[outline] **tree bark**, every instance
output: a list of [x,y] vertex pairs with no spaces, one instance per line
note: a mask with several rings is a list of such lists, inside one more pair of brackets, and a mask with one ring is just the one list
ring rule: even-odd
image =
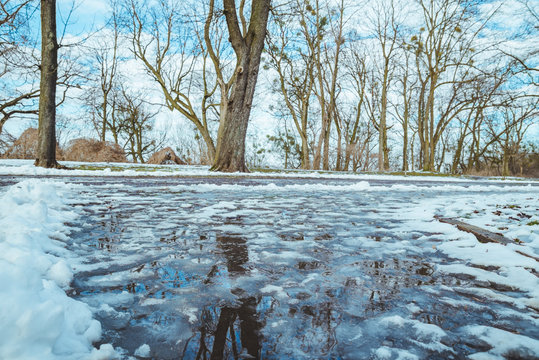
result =
[[56,35],[56,0],[41,0],[41,26],[42,36],[41,59],[41,74],[40,87],[38,141],[37,158],[34,165],[47,168],[59,167],[56,158],[56,142],[55,123],[57,67],[57,55],[58,47]]
[[402,83],[402,90],[403,112],[402,118],[403,138],[403,156],[402,171],[407,172],[409,169],[408,153],[409,137],[409,126],[410,112],[411,94],[413,90],[413,85],[409,85],[409,73],[408,75],[409,68],[408,61],[408,57],[406,57],[406,63],[405,72],[403,76]]
[[389,83],[389,57],[386,57],[385,62],[382,86],[381,103],[381,109],[379,127],[379,144],[378,161],[379,171],[389,171],[389,163],[387,143],[387,109],[388,97],[387,95]]
[[270,6],[270,0],[252,0],[249,27],[246,33],[242,34],[236,10],[235,0],[223,0],[226,20],[229,33],[229,40],[236,54],[237,64],[234,75],[235,79],[229,97],[226,90],[222,92],[222,96],[227,97],[222,102],[215,160],[211,170],[225,172],[249,172],[245,163],[245,143],[248,124],[259,71],[261,56],[264,45]]

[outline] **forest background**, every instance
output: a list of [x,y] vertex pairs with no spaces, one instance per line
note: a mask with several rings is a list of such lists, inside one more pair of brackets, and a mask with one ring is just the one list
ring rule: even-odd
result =
[[[458,174],[539,176],[539,124],[538,120],[539,82],[539,19],[537,2],[524,0],[488,1],[419,0],[412,2],[389,0],[364,2],[339,0],[273,1],[264,51],[247,138],[247,167],[273,167],[351,171],[431,171]],[[227,77],[234,73],[233,54],[222,10],[217,8],[208,30],[210,41],[220,60],[218,69],[212,61],[204,34],[210,2],[117,0],[113,1],[57,1],[59,52],[57,127],[60,148],[67,148],[74,139],[85,137],[118,144],[134,162],[145,162],[154,151],[169,145],[188,163],[212,165],[219,120],[219,71]],[[40,52],[39,1],[2,0],[0,19],[0,154],[6,154],[24,130],[37,124]],[[248,4],[240,2],[240,13],[249,14]]]

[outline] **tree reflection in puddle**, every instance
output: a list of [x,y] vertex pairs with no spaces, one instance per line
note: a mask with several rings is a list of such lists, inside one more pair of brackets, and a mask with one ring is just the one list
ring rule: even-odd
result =
[[[134,184],[130,193],[120,196],[112,189],[108,197],[115,200],[114,207],[109,207],[110,202],[90,206],[80,233],[76,234],[77,250],[82,253],[91,247],[86,255],[90,264],[86,271],[77,273],[73,294],[97,309],[104,332],[103,341],[124,349],[127,358],[142,344],[149,344],[154,359],[235,359],[252,357],[273,359],[348,358],[373,358],[373,351],[382,347],[403,349],[420,358],[463,358],[481,347],[477,342],[461,345],[462,335],[458,330],[469,323],[496,327],[535,335],[529,320],[511,315],[501,318],[494,315],[515,310],[512,305],[489,302],[489,312],[473,292],[465,293],[466,288],[493,286],[479,283],[471,276],[447,275],[435,271],[437,264],[452,263],[440,253],[432,250],[439,238],[420,229],[406,232],[395,231],[397,219],[383,209],[390,201],[382,198],[380,203],[357,205],[366,194],[348,194],[354,201],[341,203],[336,201],[320,208],[320,198],[297,193],[285,194],[296,201],[292,203],[283,197],[251,192],[239,201],[238,194],[220,191],[218,195],[188,191],[171,198],[170,193],[148,190],[142,194]],[[449,335],[430,339],[415,330],[421,325],[435,325]],[[369,218],[373,206],[380,206],[381,216]],[[388,319],[401,319],[401,326],[391,324]],[[152,210],[178,208],[178,212]],[[190,204],[189,210],[181,211],[183,204]],[[140,209],[142,203],[152,205]]]
[[[217,254],[219,259],[205,275],[187,273],[179,263],[164,261],[138,265],[130,270],[134,273],[140,273],[145,269],[151,270],[156,276],[125,284],[123,290],[145,299],[160,299],[171,301],[155,307],[135,306],[130,309],[133,315],[129,327],[115,330],[113,337],[124,338],[114,343],[132,352],[142,340],[151,344],[153,353],[158,358],[210,359],[273,358],[284,354],[293,357],[296,348],[303,354],[311,354],[316,357],[327,357],[341,352],[346,343],[337,333],[340,325],[359,324],[369,318],[391,310],[400,299],[402,290],[435,283],[432,265],[417,259],[398,259],[347,261],[337,258],[328,248],[316,249],[319,260],[299,260],[289,265],[274,267],[265,274],[261,286],[280,280],[286,284],[286,299],[271,295],[264,295],[259,287],[228,287],[229,283],[236,283],[237,278],[250,278],[252,270],[261,271],[260,264],[250,262],[247,238],[236,235],[218,235],[210,234],[202,239],[210,248],[204,249],[199,245],[200,250]],[[195,316],[199,319],[189,324],[185,322],[178,324],[181,315],[174,312],[174,300],[180,295],[176,291],[190,287],[198,289],[191,302],[200,309]],[[145,329],[148,323],[162,331],[173,328],[180,332],[189,334],[185,340],[174,345],[174,334],[165,336]],[[346,273],[356,272],[357,277],[336,275],[338,266],[348,266]],[[214,288],[234,296],[219,301],[219,295],[210,293]],[[315,274],[320,280],[314,285],[302,282]],[[279,330],[279,322],[287,323],[286,328]],[[166,284],[157,288],[156,283]],[[104,326],[109,322],[102,319]]]
[[[225,359],[231,357],[237,360],[241,354],[243,359],[246,355],[254,359],[259,359],[261,351],[260,324],[257,317],[257,310],[258,300],[253,296],[248,296],[243,289],[235,288],[230,291],[239,298],[239,306],[221,306],[216,326],[215,319],[207,308],[203,311],[202,322],[199,335],[198,350],[193,349],[188,352],[196,353],[196,359]],[[245,266],[249,260],[247,242],[244,238],[232,236],[216,236],[217,247],[225,258],[229,276],[233,277],[246,274],[247,270]],[[209,275],[215,274],[214,270]]]

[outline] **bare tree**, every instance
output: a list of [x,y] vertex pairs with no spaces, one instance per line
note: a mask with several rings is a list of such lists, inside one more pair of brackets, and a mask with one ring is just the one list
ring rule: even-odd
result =
[[[481,133],[477,134],[473,144],[474,146],[470,148],[470,158],[466,170],[468,173],[481,171],[483,169],[489,171],[492,167],[497,165],[501,166],[499,175],[507,176],[516,172],[509,169],[514,166],[520,153],[525,134],[528,129],[539,114],[538,110],[539,100],[528,97],[523,97],[515,101],[500,107],[497,111],[489,114],[485,114],[483,121],[485,125]],[[477,139],[482,133],[483,139]]]
[[[120,36],[119,31],[119,21],[116,6],[114,3],[113,13],[109,21],[110,25],[103,36],[97,39],[98,45],[94,46],[90,49],[92,56],[96,66],[97,79],[94,80],[99,84],[94,91],[90,93],[86,101],[93,109],[92,113],[95,117],[94,124],[98,133],[100,141],[106,141],[106,135],[108,130],[114,131],[113,116],[115,96],[119,91],[118,79],[119,75],[119,47]],[[117,144],[117,135],[115,138]]]
[[[504,126],[506,130],[503,136],[498,137],[498,141],[501,146],[503,152],[502,161],[502,176],[511,176],[510,165],[515,164],[521,149],[525,133],[532,124],[531,119],[532,119],[539,115],[539,100],[535,99],[535,100],[528,101],[516,109],[508,108],[504,115]],[[520,174],[522,175],[522,169],[519,169]],[[517,173],[517,171],[513,171],[513,173]]]
[[398,45],[399,25],[397,18],[398,9],[395,9],[395,0],[389,0],[383,3],[378,3],[375,16],[371,21],[374,27],[374,31],[380,51],[381,57],[381,62],[375,61],[374,65],[377,70],[380,85],[381,89],[378,121],[375,126],[379,134],[379,141],[378,161],[379,171],[385,171],[389,170],[389,149],[387,143],[387,136],[388,126],[387,122],[388,108],[388,93],[391,85],[394,59]]
[[345,26],[348,20],[345,17],[345,12],[347,5],[345,1],[341,0],[334,9],[328,9],[328,13],[334,13],[335,16],[329,16],[329,32],[331,36],[332,45],[326,44],[324,49],[325,61],[327,68],[325,76],[321,76],[320,68],[318,79],[324,82],[320,84],[320,88],[325,86],[327,89],[326,93],[329,98],[324,100],[327,104],[327,114],[328,118],[327,127],[325,131],[324,142],[323,167],[325,170],[329,170],[329,158],[330,134],[331,124],[334,123],[337,134],[336,169],[341,171],[342,163],[342,137],[341,124],[342,116],[339,112],[338,98],[341,93],[342,88],[339,84],[339,77],[341,69],[341,61],[345,47]]
[[261,60],[261,56],[265,41],[267,24],[270,7],[270,0],[252,0],[250,7],[250,18],[248,23],[245,16],[245,0],[241,0],[238,10],[234,0],[223,0],[223,10],[228,30],[229,40],[237,60],[232,74],[226,81],[223,71],[223,65],[219,56],[215,51],[210,36],[210,30],[216,11],[214,0],[210,0],[208,16],[205,25],[204,38],[211,59],[214,65],[219,85],[221,98],[219,111],[220,119],[215,160],[211,169],[215,171],[232,172],[240,171],[247,172],[248,170],[245,164],[245,143],[248,124]]
[[123,147],[127,154],[131,156],[134,162],[144,163],[147,156],[163,145],[163,138],[159,139],[151,139],[149,135],[153,128],[153,120],[158,112],[150,112],[147,107],[147,103],[142,95],[129,93],[124,87],[121,91],[121,98],[117,105],[115,118],[117,116],[122,125],[120,136],[124,139]]
[[[338,92],[337,81],[340,68],[340,58],[345,40],[344,37],[344,1],[340,1],[337,7],[338,17],[336,21],[332,21],[330,26],[330,17],[322,12],[323,8],[319,0],[316,0],[313,8],[314,22],[316,26],[321,28],[321,32],[318,36],[322,38],[332,36],[331,43],[319,41],[315,43],[316,47],[316,51],[314,51],[316,74],[315,92],[319,104],[321,115],[321,129],[315,149],[314,153],[313,164],[313,169],[320,169],[320,163],[325,170],[329,170],[329,152],[331,127],[332,123],[337,121],[336,111]],[[329,10],[329,6],[325,8]]]
[[423,16],[423,26],[417,35],[413,35],[411,39],[411,46],[415,54],[419,91],[417,109],[417,124],[420,143],[422,169],[428,171],[434,171],[437,145],[449,124],[469,105],[461,95],[464,85],[472,79],[474,74],[474,60],[481,51],[475,48],[475,40],[489,19],[484,20],[475,18],[475,3],[466,1],[434,0],[418,0]]
[[56,91],[57,71],[58,65],[57,61],[58,45],[56,35],[56,0],[41,0],[41,29],[42,33],[41,62],[41,75],[40,88],[38,141],[37,158],[35,162],[35,166],[50,168],[59,166],[56,160],[56,131],[55,127],[56,115]]
[[[498,111],[504,107],[507,103],[508,98],[501,88],[509,79],[510,71],[495,69],[494,70],[477,75],[474,80],[470,82],[464,92],[467,96],[468,107],[466,111],[461,113],[457,117],[459,127],[456,144],[454,144],[454,153],[451,168],[451,173],[455,174],[472,166],[474,162],[478,164],[481,151],[481,135],[485,118],[490,110]],[[463,159],[465,152],[466,142],[471,136],[471,141],[469,145],[468,158],[468,165],[465,164]]]
[[413,98],[418,95],[416,93],[417,78],[414,76],[411,61],[411,54],[405,49],[400,49],[401,61],[398,67],[399,72],[397,82],[400,91],[398,91],[398,100],[393,106],[395,110],[395,115],[402,127],[402,171],[410,171],[409,157],[409,145],[413,143],[413,137],[410,136],[410,131],[411,121],[413,114]]
[[[286,8],[280,13],[275,15],[274,27],[267,38],[267,52],[269,56],[269,65],[277,72],[278,78],[276,89],[283,99],[290,116],[293,120],[294,126],[301,140],[301,169],[307,169],[311,168],[309,140],[309,117],[311,109],[311,97],[314,89],[315,63],[315,57],[314,52],[319,48],[316,44],[322,40],[321,33],[323,27],[313,26],[307,18],[312,8],[307,2],[297,0],[291,4],[290,8]],[[297,23],[297,26],[290,26]],[[298,32],[302,36],[297,36]]]
[[143,2],[132,0],[129,4],[132,50],[136,58],[143,63],[148,73],[159,86],[164,96],[166,106],[172,111],[177,111],[194,125],[205,143],[211,162],[215,156],[215,147],[209,119],[213,112],[219,105],[214,102],[214,95],[218,85],[214,77],[209,74],[208,53],[201,34],[202,30],[197,28],[197,21],[187,21],[187,16],[180,11],[186,8],[176,1],[159,1],[157,5],[152,7]]
[[30,43],[29,15],[34,7],[31,0],[18,1],[8,0],[1,0],[0,5],[0,121],[0,135],[6,122],[14,116],[37,115],[37,99],[39,95],[39,81],[35,74],[39,60],[36,59],[31,51],[34,45]]
[[353,106],[353,113],[348,116],[343,116],[343,130],[345,142],[345,156],[343,170],[348,171],[351,163],[354,171],[358,169],[359,164],[364,156],[367,156],[372,135],[370,122],[363,121],[366,94],[367,74],[367,68],[363,51],[357,47],[353,48],[344,64],[347,72],[347,77],[351,82],[351,87],[355,102],[355,106]]

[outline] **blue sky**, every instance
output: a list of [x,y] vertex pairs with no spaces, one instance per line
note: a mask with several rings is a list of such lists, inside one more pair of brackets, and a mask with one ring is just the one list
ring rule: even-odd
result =
[[66,32],[69,34],[76,36],[93,31],[103,26],[110,14],[111,9],[108,1],[98,0],[59,0],[57,3],[57,23],[59,34],[63,29],[63,27],[71,11],[72,11]]

